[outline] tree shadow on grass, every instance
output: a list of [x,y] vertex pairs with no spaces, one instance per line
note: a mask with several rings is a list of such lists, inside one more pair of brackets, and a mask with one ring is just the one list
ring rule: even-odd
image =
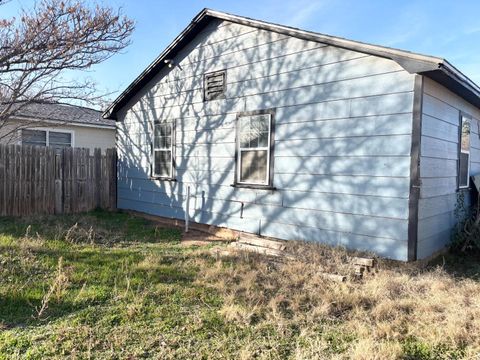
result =
[[[148,292],[156,286],[174,284],[185,288],[191,286],[194,280],[195,272],[190,268],[182,266],[182,253],[174,254],[168,253],[166,261],[162,261],[162,254],[158,253],[150,262],[150,256],[138,249],[114,249],[94,247],[90,248],[82,248],[77,247],[70,249],[60,249],[38,248],[29,250],[35,259],[43,264],[43,271],[28,280],[16,278],[15,269],[8,275],[18,284],[25,283],[21,286],[14,286],[5,293],[0,290],[0,324],[4,327],[9,328],[27,326],[39,326],[71,314],[78,314],[83,310],[92,306],[107,306],[128,295],[133,296],[144,291]],[[67,279],[64,289],[54,291],[42,316],[38,316],[38,312],[46,298],[47,294],[55,282],[58,270],[57,264],[62,257],[63,271]],[[176,256],[178,261],[171,260]]]
[[461,254],[449,252],[444,255],[439,256],[433,259],[428,263],[428,267],[435,267],[440,266],[448,273],[457,278],[467,278],[475,281],[480,282],[480,252],[471,253],[465,254]]
[[91,212],[73,215],[45,216],[18,219],[6,217],[0,218],[0,236],[23,237],[29,237],[78,243],[112,245],[128,242],[148,243],[169,242],[175,243],[180,241],[182,232],[178,228],[160,227],[146,219],[121,212],[111,212],[100,210],[96,210]]

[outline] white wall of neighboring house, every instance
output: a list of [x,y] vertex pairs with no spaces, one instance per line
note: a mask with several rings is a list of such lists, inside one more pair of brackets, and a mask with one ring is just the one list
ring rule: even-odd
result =
[[54,131],[65,131],[73,133],[73,146],[75,147],[88,148],[92,154],[95,148],[101,148],[103,154],[107,148],[115,148],[115,128],[105,128],[93,126],[57,124],[50,122],[38,122],[28,121],[28,123],[17,120],[13,120],[7,125],[0,128],[0,143],[13,144],[17,144],[21,143],[21,139],[19,135],[19,131],[15,131],[21,126],[31,129],[50,129]]

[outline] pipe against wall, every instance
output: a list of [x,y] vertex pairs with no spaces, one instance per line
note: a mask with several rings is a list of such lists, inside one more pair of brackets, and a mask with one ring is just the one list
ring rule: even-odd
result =
[[190,186],[188,186],[187,189],[186,210],[185,208],[185,232],[188,232],[189,228],[189,215],[190,191]]

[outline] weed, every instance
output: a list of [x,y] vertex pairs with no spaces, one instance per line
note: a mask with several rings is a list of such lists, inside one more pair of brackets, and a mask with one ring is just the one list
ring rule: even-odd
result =
[[65,292],[68,285],[68,278],[64,270],[63,259],[61,256],[58,261],[57,271],[53,280],[48,290],[43,297],[41,301],[41,305],[35,309],[36,313],[35,317],[38,319],[41,319],[47,309],[52,298],[59,302]]

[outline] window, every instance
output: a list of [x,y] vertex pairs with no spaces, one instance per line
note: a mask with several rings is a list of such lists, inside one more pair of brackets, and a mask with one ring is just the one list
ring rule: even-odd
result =
[[42,130],[31,130],[23,129],[22,132],[22,145],[26,145],[47,146],[47,135],[46,137],[47,132]]
[[36,130],[28,129],[22,129],[22,144],[27,145],[44,146],[48,146],[57,148],[72,147],[72,132],[65,132],[55,131],[47,129],[41,129]]
[[459,187],[464,188],[469,186],[469,181],[470,145],[470,119],[464,116],[461,116],[461,128],[459,152],[458,180]]
[[236,183],[241,185],[244,184],[251,185],[272,186],[271,168],[272,164],[271,149],[271,144],[273,143],[272,128],[272,112],[266,111],[239,114],[237,121],[237,154]]
[[173,122],[155,122],[154,127],[153,155],[154,159],[153,164],[152,175],[156,177],[172,178],[173,168]]
[[71,133],[56,132],[50,131],[49,132],[49,137],[48,135],[49,142],[49,146],[57,148],[71,147]]
[[204,79],[204,99],[205,101],[223,98],[225,94],[226,84],[226,71],[219,71],[205,74]]

